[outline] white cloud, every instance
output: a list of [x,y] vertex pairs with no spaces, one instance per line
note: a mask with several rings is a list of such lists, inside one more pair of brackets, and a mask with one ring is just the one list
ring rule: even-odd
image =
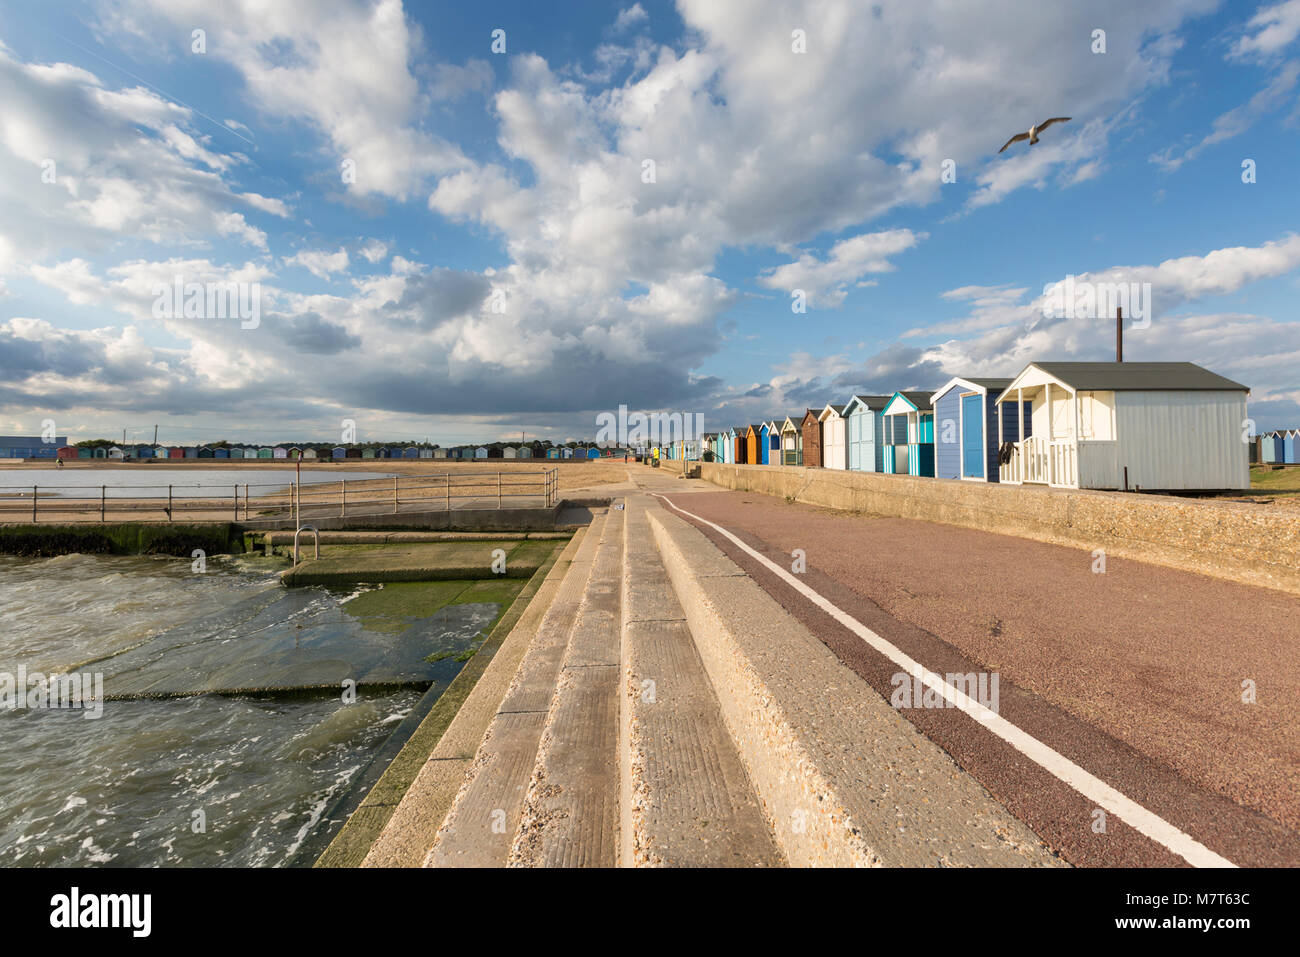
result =
[[1234,44],[1230,55],[1237,58],[1254,57],[1269,57],[1278,54],[1300,35],[1300,0],[1284,0],[1266,7],[1261,7],[1248,23],[1247,28]]
[[[304,250],[284,259],[285,266],[294,265],[300,265],[319,278],[327,279],[333,274],[346,270],[349,265],[349,256],[345,248],[340,248],[337,252],[331,253],[323,251]],[[371,263],[378,260],[370,259]]]
[[917,234],[908,229],[895,229],[860,235],[835,243],[825,261],[809,253],[802,253],[798,260],[769,270],[759,281],[764,287],[789,291],[800,289],[807,293],[809,306],[832,308],[842,304],[850,288],[868,274],[891,272],[895,268],[887,258],[911,248],[928,237],[923,233]]

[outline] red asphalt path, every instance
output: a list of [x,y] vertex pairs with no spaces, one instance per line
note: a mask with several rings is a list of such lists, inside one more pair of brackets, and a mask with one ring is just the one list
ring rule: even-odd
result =
[[[795,548],[806,552],[807,569],[797,579],[930,670],[942,674],[990,671],[999,673],[999,715],[1217,854],[1240,866],[1297,866],[1300,858],[1300,600],[1280,593],[1133,561],[1108,560],[1105,574],[1096,574],[1091,552],[938,524],[844,514],[753,493],[721,491],[661,495],[888,701],[898,665],[723,535],[683,514],[683,510],[715,523],[788,572]],[[1096,804],[958,709],[912,707],[901,712],[1070,863],[1091,866],[1185,866],[1188,861],[1109,813],[1100,832]],[[1256,682],[1257,701],[1243,704],[1241,680]]]

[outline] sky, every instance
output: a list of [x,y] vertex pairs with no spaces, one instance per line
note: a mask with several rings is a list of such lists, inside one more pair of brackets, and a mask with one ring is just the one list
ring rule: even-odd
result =
[[[1216,3],[1211,0],[1041,0],[850,2],[835,0],[403,3],[398,0],[110,0],[46,4],[0,0],[0,432],[33,435],[51,418],[59,435],[163,442],[336,440],[347,419],[361,441],[426,439],[446,445],[520,438],[592,439],[602,411],[700,412],[707,430],[797,413],[859,394],[936,388],[953,376],[1013,376],[1031,361],[1113,359],[1115,319],[1044,312],[1045,292],[1061,281],[1147,283],[1146,313],[1125,330],[1125,359],[1194,361],[1247,386],[1257,428],[1300,428],[1300,0]],[[1055,115],[1069,119],[998,153],[1008,137]],[[246,311],[215,309],[211,292],[237,289]]]

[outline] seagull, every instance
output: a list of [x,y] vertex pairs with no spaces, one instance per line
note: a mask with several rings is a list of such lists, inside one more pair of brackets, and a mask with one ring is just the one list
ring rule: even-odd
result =
[[1028,132],[1021,133],[1012,137],[998,152],[1004,152],[1011,144],[1028,139],[1031,145],[1039,142],[1038,134],[1053,124],[1069,121],[1072,117],[1053,117],[1031,128]]

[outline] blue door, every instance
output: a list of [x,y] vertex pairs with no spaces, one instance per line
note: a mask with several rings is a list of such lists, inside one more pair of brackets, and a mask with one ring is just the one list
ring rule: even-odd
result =
[[982,436],[982,397],[978,395],[962,396],[962,422],[963,476],[970,478],[984,478],[984,454]]

